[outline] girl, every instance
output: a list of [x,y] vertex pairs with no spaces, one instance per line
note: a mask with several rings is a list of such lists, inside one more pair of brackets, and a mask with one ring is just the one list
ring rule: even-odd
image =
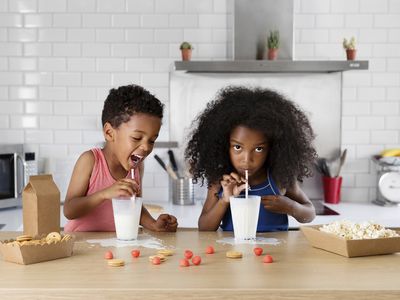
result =
[[[154,143],[158,136],[163,115],[163,104],[146,90],[136,85],[128,85],[111,90],[104,104],[102,115],[103,133],[106,141],[103,149],[96,148],[85,152],[79,157],[74,168],[68,189],[64,205],[64,214],[69,221],[65,227],[65,231],[115,231],[113,212],[111,198],[136,195],[141,197],[141,179],[143,172],[143,159],[151,153]],[[155,221],[143,206],[139,223],[144,227],[154,231],[176,231],[177,221],[175,217],[167,214],[161,214]]]
[[307,118],[295,105],[279,94],[270,90],[257,88],[252,89],[241,87],[228,87],[220,92],[216,100],[210,102],[204,112],[196,118],[197,126],[191,133],[184,157],[189,163],[191,172],[195,180],[200,179],[203,184],[206,179],[208,183],[208,193],[198,222],[200,230],[216,230],[220,225],[223,230],[233,230],[232,219],[229,204],[229,196],[243,194],[245,187],[245,171],[248,170],[249,195],[262,195],[257,231],[276,231],[288,229],[288,214],[301,223],[313,221],[316,213],[311,202],[298,185],[298,181],[311,174],[310,169],[316,157],[316,152],[311,143],[314,137],[313,131]]

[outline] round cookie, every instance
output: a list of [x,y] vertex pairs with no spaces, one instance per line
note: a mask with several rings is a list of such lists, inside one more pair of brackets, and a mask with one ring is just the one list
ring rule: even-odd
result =
[[172,256],[174,253],[174,251],[170,249],[161,249],[157,251],[157,254],[160,254],[164,256]]
[[46,240],[49,241],[53,241],[57,242],[61,241],[62,237],[61,237],[60,233],[56,232],[52,232],[50,233],[46,236]]
[[243,255],[242,252],[236,251],[229,251],[227,252],[226,253],[226,257],[235,259],[240,258],[242,258]]
[[121,259],[111,259],[107,261],[108,265],[114,267],[118,267],[123,266],[125,265],[125,261]]

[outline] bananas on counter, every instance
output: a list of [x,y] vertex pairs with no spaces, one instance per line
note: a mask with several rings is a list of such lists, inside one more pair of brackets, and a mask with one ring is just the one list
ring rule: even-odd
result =
[[400,156],[400,148],[396,148],[392,149],[386,149],[384,150],[379,154],[383,157],[389,157]]

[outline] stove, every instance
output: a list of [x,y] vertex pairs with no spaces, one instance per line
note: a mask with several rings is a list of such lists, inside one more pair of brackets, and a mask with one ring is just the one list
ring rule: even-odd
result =
[[313,199],[310,201],[312,202],[314,206],[316,211],[316,215],[339,215],[339,213],[324,205],[323,200]]

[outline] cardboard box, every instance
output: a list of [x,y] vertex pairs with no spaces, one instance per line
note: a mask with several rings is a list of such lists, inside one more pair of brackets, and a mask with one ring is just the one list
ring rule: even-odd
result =
[[32,236],[38,236],[52,232],[60,232],[60,193],[51,175],[38,175],[36,176],[30,176],[29,182],[24,189],[22,196],[23,208],[23,222],[24,234]]
[[0,251],[5,261],[26,265],[71,256],[73,251],[74,237],[68,234],[62,236],[59,234],[60,230],[60,193],[51,175],[40,175],[36,176],[31,176],[29,182],[23,192],[23,220],[24,236],[17,237],[16,240],[9,240],[0,242]]
[[375,255],[388,254],[400,252],[400,237],[383,238],[375,239],[348,240],[329,233],[318,230],[322,226],[301,226],[300,229],[313,247],[321,249],[348,257],[355,257]]
[[2,255],[4,260],[7,261],[26,265],[46,261],[67,257],[71,256],[73,252],[74,238],[72,235],[71,238],[67,240],[63,240],[59,242],[48,243],[33,245],[27,245],[22,242],[17,242],[12,240],[6,241],[2,241],[0,244],[0,251]]

